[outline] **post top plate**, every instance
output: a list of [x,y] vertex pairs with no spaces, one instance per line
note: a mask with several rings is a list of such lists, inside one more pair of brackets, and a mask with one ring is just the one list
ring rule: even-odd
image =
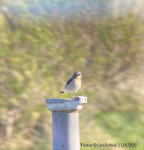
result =
[[45,100],[47,108],[51,111],[65,111],[69,110],[67,111],[72,110],[81,110],[83,106],[83,104],[87,103],[87,97],[83,96],[78,96],[74,98],[58,99],[60,98],[56,99],[47,99]]

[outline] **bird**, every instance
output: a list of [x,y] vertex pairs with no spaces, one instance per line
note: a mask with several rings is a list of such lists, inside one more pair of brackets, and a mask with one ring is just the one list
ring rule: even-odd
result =
[[78,72],[75,72],[72,76],[67,82],[64,88],[60,93],[64,93],[65,91],[69,92],[69,96],[71,99],[70,93],[75,93],[76,97],[77,96],[76,92],[80,89],[81,85],[81,79],[82,75],[85,75],[83,74],[82,73],[77,71]]

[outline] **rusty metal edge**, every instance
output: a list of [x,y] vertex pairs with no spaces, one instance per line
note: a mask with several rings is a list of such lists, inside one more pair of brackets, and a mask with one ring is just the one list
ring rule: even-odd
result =
[[79,113],[79,111],[75,110],[63,110],[59,111],[52,111],[52,113]]

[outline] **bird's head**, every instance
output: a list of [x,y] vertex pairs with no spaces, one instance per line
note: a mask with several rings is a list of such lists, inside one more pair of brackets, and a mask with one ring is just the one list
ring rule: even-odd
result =
[[80,72],[76,72],[73,74],[73,78],[77,78],[80,79],[82,75],[85,75]]

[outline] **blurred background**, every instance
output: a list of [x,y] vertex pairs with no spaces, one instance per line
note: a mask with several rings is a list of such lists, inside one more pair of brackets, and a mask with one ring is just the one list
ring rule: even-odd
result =
[[96,149],[111,150],[123,150],[130,149],[144,150],[144,53],[144,2],[141,0],[73,0],[0,0],[0,150],[52,150],[52,129],[51,112],[47,110],[45,103],[45,98],[69,98],[68,93],[58,94],[63,88],[66,82],[76,70],[85,74],[82,79],[82,87],[76,94],[83,95],[88,97],[88,102],[80,112],[80,139],[81,143],[89,144],[96,143],[136,143],[137,148],[85,148],[81,147],[81,150],[92,150]]

